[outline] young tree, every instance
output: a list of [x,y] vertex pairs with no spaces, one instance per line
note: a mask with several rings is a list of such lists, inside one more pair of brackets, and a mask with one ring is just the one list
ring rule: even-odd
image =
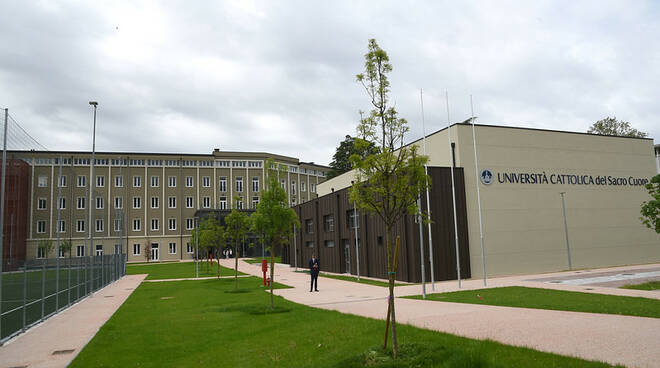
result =
[[70,239],[65,239],[60,242],[60,248],[63,254],[69,253],[69,256],[71,256],[72,243]]
[[[207,265],[206,271],[209,272],[209,261],[213,258],[211,256],[213,249],[218,248],[224,243],[225,235],[224,229],[218,222],[215,216],[211,214],[211,216],[203,220],[199,224],[199,230],[192,233],[192,241],[197,244],[202,253],[206,255],[207,262],[206,267]],[[196,240],[197,236],[199,236],[199,240]],[[218,266],[219,268],[219,261]]]
[[[270,303],[271,311],[274,307],[273,287],[274,283],[274,254],[280,249],[282,245],[288,242],[293,233],[293,229],[294,225],[299,227],[299,223],[296,212],[288,206],[288,199],[286,191],[281,187],[277,180],[277,171],[269,169],[261,199],[253,216],[253,231],[256,233],[264,234],[266,240],[270,245],[270,282],[271,292]],[[274,167],[272,160],[268,160],[266,164],[268,168]]]
[[[241,199],[237,196],[234,202],[235,203],[230,214],[225,217],[226,232],[225,233],[227,240],[234,245],[234,249],[238,251],[239,244],[245,237],[251,225],[249,216],[245,212],[238,210],[236,203]],[[238,254],[236,254],[235,261],[235,290],[237,290],[238,270]]]
[[640,218],[647,227],[656,231],[656,233],[660,234],[660,173],[651,179],[650,183],[646,184],[645,187],[648,191],[652,199],[642,203],[641,210],[642,217]]
[[331,170],[328,171],[327,176],[328,179],[337,176],[346,172],[353,168],[350,159],[352,155],[356,154],[363,158],[370,154],[377,153],[378,149],[373,142],[366,141],[361,138],[357,138],[346,135],[345,139],[339,144],[333,157],[333,160],[330,164]]
[[54,247],[54,244],[52,240],[44,239],[38,241],[37,248],[41,250],[44,254],[44,258],[48,258],[49,255],[52,251]]
[[151,258],[151,242],[150,238],[146,238],[145,241],[144,252],[144,256],[147,262],[148,264]]
[[622,136],[643,138],[647,136],[647,133],[643,132],[631,127],[630,123],[625,121],[620,121],[615,118],[617,117],[607,117],[596,122],[588,129],[587,133],[606,135]]
[[[373,108],[368,116],[362,119],[357,130],[366,140],[375,142],[379,145],[380,151],[362,158],[357,155],[352,156],[353,165],[357,169],[356,180],[350,190],[350,199],[356,203],[357,207],[377,216],[382,220],[385,226],[385,238],[389,287],[389,303],[387,321],[391,321],[392,346],[394,359],[398,354],[398,346],[394,297],[394,285],[396,277],[396,254],[400,240],[397,235],[394,250],[391,243],[394,233],[395,224],[407,214],[415,214],[419,212],[417,201],[420,195],[426,188],[428,183],[424,168],[428,158],[417,153],[416,146],[403,146],[403,138],[408,129],[406,120],[398,117],[398,113],[389,101],[390,85],[387,74],[393,70],[386,52],[379,47],[375,39],[370,39],[368,47],[368,52],[365,56],[365,71],[357,76],[357,81],[363,85],[370,98]],[[386,343],[388,329],[386,325]]]

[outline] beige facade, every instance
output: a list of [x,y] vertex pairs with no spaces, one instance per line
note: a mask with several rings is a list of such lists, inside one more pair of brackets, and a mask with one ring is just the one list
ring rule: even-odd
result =
[[[217,150],[207,155],[131,153],[96,153],[93,178],[90,182],[91,156],[90,152],[10,152],[10,157],[24,160],[31,165],[31,186],[30,190],[27,250],[27,258],[54,257],[55,253],[47,255],[38,254],[37,243],[42,239],[56,240],[60,228],[60,238],[72,241],[71,257],[88,254],[87,241],[91,224],[94,241],[91,250],[94,254],[126,253],[129,261],[189,259],[193,257],[193,248],[190,243],[197,209],[255,208],[263,189],[266,160],[271,159],[287,172],[278,172],[278,179],[287,192],[291,206],[317,197],[315,186],[324,181],[327,167],[301,162],[295,158],[264,153],[244,152],[226,152]],[[87,191],[91,182],[94,194],[90,205]],[[148,242],[154,250],[145,255],[145,246]]]
[[[654,232],[642,225],[640,219],[640,204],[649,196],[643,186],[657,171],[652,140],[532,129],[476,125],[479,177],[475,172],[472,126],[467,124],[456,124],[450,128],[456,166],[465,168],[465,174],[470,252],[472,277],[482,277],[481,247],[477,193],[477,184],[480,189],[487,276],[568,270],[568,254],[560,193],[564,191],[571,261],[573,269],[631,264],[640,264],[660,261],[660,237]],[[450,166],[450,151],[446,128],[427,137],[427,152],[432,166]],[[348,186],[353,178],[353,173],[347,173],[319,185],[319,196]],[[492,174],[492,184],[483,184],[479,178],[486,169]],[[414,143],[422,150],[422,140]],[[449,213],[431,216],[453,216]]]

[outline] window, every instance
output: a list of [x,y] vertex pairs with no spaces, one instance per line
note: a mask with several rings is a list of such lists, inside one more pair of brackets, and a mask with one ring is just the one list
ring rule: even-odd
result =
[[194,181],[193,176],[186,176],[185,181],[186,179],[186,187],[193,187],[194,185]]
[[226,192],[227,190],[227,178],[225,177],[220,177],[219,182],[219,191],[222,192]]
[[140,231],[141,229],[141,223],[140,219],[134,219],[133,222],[133,231]]
[[104,198],[102,197],[96,197],[96,209],[103,209],[104,207]]
[[312,219],[309,219],[305,220],[305,225],[306,233],[309,234],[313,234],[313,221]]
[[122,220],[120,219],[114,219],[114,231],[116,232],[120,232],[122,229]]
[[176,208],[176,197],[172,196],[168,197],[168,208]]
[[176,220],[175,218],[172,218],[168,219],[168,229],[172,231],[175,231],[176,229]]
[[141,208],[141,197],[133,197],[133,207],[134,209],[138,209]]
[[85,209],[86,205],[86,198],[84,197],[77,197],[77,209]]
[[311,193],[315,193],[315,185],[314,183],[310,183],[310,191]]
[[37,249],[37,253],[36,258],[41,259],[39,258],[44,258],[45,256],[46,251],[45,247],[41,246],[38,246]]
[[157,219],[151,219],[151,229],[152,231],[156,231],[159,230],[159,220]]
[[41,187],[47,187],[48,183],[48,177],[46,176],[39,176],[38,179],[38,186]]
[[193,197],[189,196],[187,197],[186,198],[186,208],[193,208],[194,206],[194,202]]
[[294,197],[291,201],[291,206],[295,206],[296,204],[296,200]]
[[255,192],[259,192],[259,177],[253,177],[252,180],[252,191]]
[[85,232],[85,221],[83,220],[77,220],[77,232]]
[[176,254],[176,243],[174,242],[170,242],[169,245],[169,254]]
[[104,223],[103,219],[96,219],[96,232],[103,232],[104,230]]
[[157,176],[151,176],[151,187],[159,187],[159,177]]
[[64,197],[60,197],[58,202],[58,208],[61,209],[66,209],[66,198]]
[[140,255],[140,244],[133,244],[133,255],[135,256]]
[[76,248],[76,257],[84,257],[85,255],[85,249],[84,245],[78,245]]
[[356,210],[349,210],[348,209],[346,219],[347,217],[347,224],[349,228],[359,228],[359,217]]
[[301,182],[300,184],[301,190],[301,192],[305,192],[306,190],[306,184],[305,182]]
[[46,221],[40,220],[41,221],[37,221],[37,233],[45,233],[46,229]]
[[85,187],[86,185],[86,176],[80,175],[78,176],[77,177],[77,187]]
[[256,209],[258,205],[259,201],[259,197],[253,197],[252,200],[252,209]]
[[324,216],[324,230],[327,232],[333,232],[334,230],[334,216],[332,215],[328,215]]
[[133,179],[133,187],[141,187],[141,176],[134,176]]
[[332,240],[325,240],[324,245],[325,243],[325,247],[331,248],[335,246],[334,241]]
[[104,187],[105,185],[105,177],[101,175],[100,175],[96,177],[96,187]]
[[58,223],[58,229],[59,233],[63,233],[66,232],[66,225],[65,220],[60,220]]
[[119,175],[118,175],[114,177],[114,183],[115,187],[123,187],[123,176]]
[[38,198],[38,204],[37,209],[41,210],[45,210],[47,206],[47,202],[46,198]]
[[296,194],[296,181],[292,180],[291,183],[291,194],[294,195]]
[[286,183],[284,179],[282,179],[280,183],[281,184],[281,188],[286,191]]
[[122,251],[121,244],[115,244],[114,247],[114,254],[122,254]]
[[238,197],[236,201],[236,209],[243,209],[243,202],[242,197]]
[[314,242],[312,241],[307,241],[306,243],[306,247],[310,248],[314,248]]
[[65,256],[65,249],[61,247],[60,246],[59,253],[59,258],[64,258]]
[[102,256],[103,254],[103,245],[99,244],[97,244],[95,248],[96,252],[96,256]]
[[210,208],[210,197],[206,196],[204,198],[203,196],[202,207],[205,208]]
[[243,190],[243,178],[241,177],[236,177],[236,192],[242,192]]
[[208,176],[203,176],[202,179],[202,186],[205,187],[210,187],[210,177]]
[[67,176],[63,175],[62,174],[59,178],[59,187],[67,187]]
[[227,209],[227,201],[226,197],[220,197],[219,204],[219,209],[223,210]]
[[114,208],[117,209],[122,209],[123,207],[123,197],[115,197],[114,200]]
[[192,218],[187,218],[186,221],[186,230],[192,230],[194,227],[194,219]]
[[189,252],[189,254],[193,253],[193,246],[189,243],[191,242],[187,242],[186,245],[186,250],[188,254]]
[[168,187],[176,187],[176,176],[169,176],[168,179]]
[[151,208],[159,208],[159,197],[151,197]]

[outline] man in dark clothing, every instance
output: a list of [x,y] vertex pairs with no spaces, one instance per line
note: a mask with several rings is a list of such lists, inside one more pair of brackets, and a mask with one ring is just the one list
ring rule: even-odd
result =
[[319,265],[319,261],[313,254],[312,257],[309,261],[309,266],[311,278],[310,292],[312,292],[312,289],[318,292],[318,278],[320,263]]

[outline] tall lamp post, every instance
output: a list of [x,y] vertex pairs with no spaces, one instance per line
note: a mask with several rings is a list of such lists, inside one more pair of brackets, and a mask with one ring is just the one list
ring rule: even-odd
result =
[[[89,183],[88,202],[89,210],[89,251],[90,263],[92,259],[92,253],[94,249],[93,244],[94,218],[93,205],[92,200],[94,197],[93,192],[94,184],[95,147],[96,116],[98,103],[97,101],[89,101],[89,105],[93,106],[93,141],[91,163]],[[91,271],[91,283],[90,292],[92,292],[94,288],[93,274],[94,274],[92,266]]]

